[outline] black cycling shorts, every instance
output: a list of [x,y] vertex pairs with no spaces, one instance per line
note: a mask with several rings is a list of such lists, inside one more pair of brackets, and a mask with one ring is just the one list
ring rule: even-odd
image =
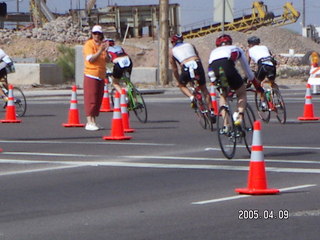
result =
[[[201,61],[197,60],[196,61],[197,65],[198,65],[197,69],[194,69],[195,76],[195,80],[196,78],[199,85],[200,86],[206,84],[206,79],[204,69],[202,64]],[[190,75],[189,70],[186,66],[183,65],[181,69],[181,73],[179,77],[179,83],[186,85],[191,79]]]
[[113,69],[112,77],[113,76],[115,78],[119,79],[124,75],[122,74],[126,71],[128,71],[131,76],[132,68],[132,61],[130,61],[130,65],[127,67],[123,68],[122,69],[118,63],[114,64]]
[[7,76],[7,73],[6,68],[4,68],[0,70],[0,79],[5,78],[3,77]]
[[258,64],[258,69],[256,73],[256,78],[261,81],[263,81],[266,77],[271,80],[275,80],[276,76],[276,68],[277,67],[264,64]]
[[220,66],[222,68],[224,72],[227,79],[229,85],[231,89],[236,90],[240,88],[244,83],[244,81],[243,79],[237,70],[233,61],[226,58],[222,58],[224,59],[219,59],[214,61],[210,64],[209,65],[209,69],[212,69],[214,72],[217,79],[220,77],[219,70]]

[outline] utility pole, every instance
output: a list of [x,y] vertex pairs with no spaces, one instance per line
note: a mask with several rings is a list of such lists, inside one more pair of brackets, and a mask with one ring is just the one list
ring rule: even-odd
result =
[[302,16],[303,14],[302,19],[302,27],[304,28],[306,23],[305,19],[306,21],[305,8],[305,0],[303,0],[303,9]]
[[160,25],[159,50],[158,49],[159,54],[159,79],[162,86],[166,85],[169,83],[168,78],[168,71],[169,63],[168,65],[169,57],[169,53],[168,55],[169,49],[168,45],[169,31],[169,19],[168,21],[169,13],[169,0],[159,0],[159,12],[160,21],[159,19]]

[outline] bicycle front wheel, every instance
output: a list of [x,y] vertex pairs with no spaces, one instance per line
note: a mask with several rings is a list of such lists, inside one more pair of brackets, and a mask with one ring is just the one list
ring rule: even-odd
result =
[[259,95],[256,91],[255,93],[255,103],[260,119],[267,123],[269,122],[270,118],[270,113],[269,108],[267,103],[267,99],[265,93],[262,93],[265,100],[265,104],[266,104],[264,107],[262,103],[260,93]]
[[230,159],[234,157],[235,152],[236,148],[236,140],[234,123],[230,112],[228,108],[224,106],[220,106],[219,113],[217,119],[217,132],[219,144],[222,151],[222,152],[226,158]]
[[138,91],[135,87],[133,88],[132,89],[132,95],[129,97],[131,102],[130,105],[130,110],[131,108],[134,112],[138,120],[142,123],[146,123],[148,115],[147,114],[147,108],[143,97],[140,91]]
[[276,112],[276,116],[279,122],[283,124],[287,123],[286,122],[286,109],[284,101],[280,92],[278,89],[273,89],[273,95],[274,111]]
[[256,119],[253,111],[250,105],[248,103],[247,106],[245,110],[244,117],[242,123],[243,138],[245,143],[246,149],[248,150],[249,154],[251,153],[252,139],[253,137],[254,123]]
[[27,108],[27,103],[26,98],[23,92],[20,88],[16,87],[13,87],[13,94],[15,107],[16,111],[16,115],[19,117],[21,117],[25,115]]

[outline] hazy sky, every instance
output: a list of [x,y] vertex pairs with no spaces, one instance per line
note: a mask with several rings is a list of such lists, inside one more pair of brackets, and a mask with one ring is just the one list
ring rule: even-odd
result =
[[[170,3],[176,3],[180,4],[181,10],[181,25],[183,26],[212,18],[213,14],[213,0],[169,0]],[[84,8],[86,0],[47,0],[48,7],[53,11],[63,13],[68,11],[72,7],[73,9],[78,8],[80,3],[80,8]],[[306,24],[313,24],[320,27],[320,2],[312,0],[305,0],[306,4]],[[273,11],[277,15],[282,14],[283,10],[282,8],[285,2],[290,1],[297,10],[302,14],[303,5],[302,4],[303,0],[264,0],[264,2],[268,7],[269,11]],[[104,7],[109,4],[128,5],[155,4],[159,4],[159,0],[96,0],[97,7]],[[234,0],[234,9],[236,17],[240,17],[243,12],[250,13],[251,9],[252,0]],[[17,10],[17,1],[19,4],[19,8],[21,12],[27,11],[29,4],[29,0],[0,0],[2,2],[6,2],[8,7],[8,11],[12,12]],[[302,17],[301,16],[297,23],[289,25],[286,27],[301,33],[301,29]]]

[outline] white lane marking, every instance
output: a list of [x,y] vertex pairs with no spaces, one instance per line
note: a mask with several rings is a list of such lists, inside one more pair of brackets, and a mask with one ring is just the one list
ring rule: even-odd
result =
[[[265,146],[264,144],[263,148],[266,149],[285,149],[302,150],[320,150],[320,147],[313,147],[299,146],[301,147],[297,146]],[[204,151],[209,151],[213,150],[211,151],[222,150],[219,148],[213,148],[209,147],[204,149],[206,150]],[[243,145],[237,145],[237,147],[241,147],[244,148],[247,146]]]
[[16,175],[21,174],[35,173],[38,172],[49,171],[65,169],[80,167],[84,167],[81,165],[74,165],[70,166],[63,166],[51,167],[39,168],[27,170],[15,171],[10,171],[1,173],[0,171],[0,176]]
[[175,146],[176,144],[155,143],[147,143],[129,142],[125,141],[117,142],[111,142],[107,141],[103,142],[85,142],[57,141],[36,141],[29,140],[25,141],[19,140],[0,140],[0,143],[14,143],[33,144],[79,144],[79,145],[83,144],[88,145],[88,144],[92,145],[94,144],[95,145],[99,144],[100,145],[133,145],[152,146]]
[[[249,157],[248,159],[233,159],[219,158],[215,158],[195,157],[189,157],[169,156],[147,156],[142,155],[138,156],[122,156],[126,158],[137,159],[152,159],[171,160],[176,160],[195,161],[217,161],[236,162],[248,162],[250,161]],[[272,160],[265,159],[266,162],[270,162],[289,163],[293,163],[310,164],[308,163],[315,164],[320,164],[320,161],[302,160],[292,160],[274,159],[270,159]]]
[[[0,163],[17,163],[15,164],[23,163],[23,164],[32,162],[33,163],[61,164],[71,165],[94,166],[103,166],[122,167],[126,167],[149,168],[155,168],[178,169],[190,169],[211,170],[220,170],[243,171],[248,171],[249,167],[245,166],[218,165],[210,165],[188,164],[173,164],[151,163],[124,162],[110,161],[54,161],[38,160],[40,161],[32,160],[34,161],[22,160],[0,159]],[[266,167],[266,171],[273,172],[301,173],[313,173],[318,174],[320,173],[320,169],[302,168],[292,168],[270,167]]]
[[[193,202],[190,204],[197,205],[202,205],[207,204],[220,202],[232,200],[243,198],[252,197],[252,195],[236,195],[238,196],[233,196],[221,198],[208,200],[203,201]],[[281,194],[281,192],[282,192],[294,190],[305,188],[307,188],[317,186],[316,184],[310,184],[306,185],[302,185],[285,188],[279,189]]]

